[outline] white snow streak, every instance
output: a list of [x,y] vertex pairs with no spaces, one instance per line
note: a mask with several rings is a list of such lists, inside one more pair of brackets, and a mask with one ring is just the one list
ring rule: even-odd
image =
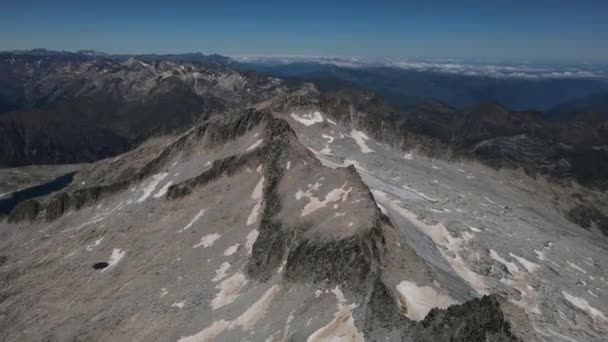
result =
[[92,243],[86,246],[86,250],[89,252],[93,251],[94,247],[96,247],[100,245],[104,238],[102,237],[96,240]]
[[490,249],[490,257],[495,260],[503,264],[512,275],[513,275],[520,271],[519,267],[514,263],[508,261],[500,256],[497,252],[492,249]]
[[256,222],[259,216],[262,203],[263,192],[264,180],[264,176],[262,176],[253,191],[251,197],[252,199],[258,201],[254,205],[250,214],[247,219],[247,225],[250,225]]
[[202,246],[202,247],[207,248],[213,245],[216,240],[220,238],[220,235],[216,233],[212,233],[214,234],[209,234],[204,236],[199,240],[201,241],[192,247],[194,248],[198,248]]
[[582,274],[587,274],[587,272],[583,269],[575,264],[569,261],[566,261],[569,266],[579,271],[580,272],[584,273]]
[[362,154],[363,153],[367,153],[374,152],[374,150],[373,150],[367,146],[366,141],[370,139],[369,138],[364,132],[355,130],[353,129],[350,134],[350,137],[354,139],[361,149]]
[[342,292],[338,286],[332,290],[335,295],[338,302],[337,307],[338,311],[334,314],[334,318],[327,324],[309,336],[306,341],[309,342],[336,342],[341,341],[364,342],[364,335],[358,331],[357,327],[354,324],[354,319],[352,315],[352,310],[358,306],[355,304],[345,305],[346,301]]
[[216,275],[212,280],[213,282],[217,282],[225,278],[227,275],[226,271],[231,267],[230,263],[226,262],[225,262],[220,265],[220,266],[216,271]]
[[254,190],[252,193],[251,198],[255,200],[259,200],[262,198],[263,192],[264,180],[264,176],[262,176],[254,189]]
[[347,184],[346,182],[341,188],[334,189],[328,193],[323,200],[319,200],[318,198],[313,196],[310,190],[303,194],[302,194],[300,189],[296,195],[296,198],[301,198],[305,196],[309,198],[309,201],[302,210],[301,217],[305,216],[314,212],[324,207],[329,203],[338,202],[336,201],[342,200],[340,201],[345,202],[352,188],[351,186],[348,190],[344,190]]
[[509,254],[509,255],[519,261],[520,264],[530,273],[534,272],[535,270],[539,268],[539,265],[526,259],[522,257],[520,257],[512,253]]
[[155,189],[158,184],[166,177],[170,174],[165,172],[166,173],[157,174],[153,176],[151,181],[148,184],[143,190],[143,194],[142,195],[137,201],[137,203],[141,203],[147,199],[152,193]]
[[590,305],[585,299],[578,297],[572,295],[564,291],[562,291],[564,298],[577,308],[582,310],[586,312],[595,318],[600,318],[603,320],[607,320],[606,316],[602,312],[595,308]]
[[430,225],[418,219],[416,215],[408,210],[398,205],[399,201],[388,201],[384,203],[389,205],[391,209],[395,211],[418,227],[434,241],[437,245],[443,247],[438,250],[457,274],[466,281],[480,294],[487,294],[487,288],[483,277],[472,271],[466,264],[458,252],[462,249],[462,244],[467,240],[464,238],[456,238],[452,237],[445,226],[441,223],[434,225]]
[[279,292],[280,288],[278,285],[274,285],[267,290],[254,304],[233,321],[219,320],[214,322],[208,327],[194,335],[180,338],[177,342],[201,342],[216,341],[218,336],[226,330],[231,330],[240,327],[244,331],[248,331],[252,329],[258,321],[264,317],[272,302],[275,295]]
[[260,139],[253,144],[247,148],[247,151],[250,151],[255,149],[261,145],[263,141],[263,139]]
[[154,198],[157,199],[164,196],[167,192],[169,188],[173,183],[172,181],[168,181],[154,196]]
[[274,285],[267,290],[262,297],[257,300],[253,305],[244,312],[233,322],[232,321],[231,327],[235,325],[241,326],[243,330],[247,331],[251,329],[260,319],[264,317],[274,297],[279,290],[280,289],[278,285]]
[[323,122],[323,118],[321,114],[317,111],[314,111],[316,112],[299,115],[292,113],[291,116],[293,119],[307,126],[310,126],[314,124]]
[[201,209],[195,216],[186,226],[179,230],[179,232],[181,232],[187,230],[193,226],[193,224],[203,216],[205,212],[205,209]]
[[111,268],[120,262],[123,257],[125,256],[126,252],[115,248],[112,253],[108,262],[108,266],[105,268],[100,271],[103,272]]
[[178,309],[182,309],[185,305],[185,301],[179,301],[181,302],[176,302],[171,305],[171,307],[177,307]]
[[213,310],[215,310],[231,303],[240,295],[239,292],[247,283],[248,281],[244,275],[240,271],[230,277],[222,281],[216,288],[221,290],[211,302],[211,306]]
[[255,204],[250,214],[247,219],[247,225],[250,225],[256,222],[259,216],[260,211],[261,207],[261,203],[259,202]]
[[227,248],[224,252],[224,256],[229,256],[235,253],[238,249],[240,245],[238,243],[234,245]]
[[438,293],[434,288],[427,286],[417,286],[415,283],[404,280],[397,285],[397,289],[401,295],[400,302],[407,310],[405,314],[408,318],[418,321],[423,320],[424,318],[432,308],[446,308],[453,304],[458,303],[449,296]]
[[252,248],[259,234],[259,232],[257,229],[253,229],[253,230],[249,232],[246,238],[245,249],[247,250],[247,254],[250,255],[252,251]]

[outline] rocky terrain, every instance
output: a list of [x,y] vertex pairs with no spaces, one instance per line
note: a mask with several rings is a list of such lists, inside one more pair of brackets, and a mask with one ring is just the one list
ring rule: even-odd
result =
[[182,131],[190,127],[195,121],[212,113],[258,101],[271,94],[278,84],[278,80],[228,69],[221,64],[205,62],[177,63],[168,58],[160,61],[148,56],[148,60],[131,58],[90,56],[81,54],[32,54],[0,53],[0,166],[90,162],[127,151],[152,136]]
[[[269,79],[250,92],[259,93],[198,117],[187,129],[154,134],[129,151],[91,163],[58,169],[34,167],[8,169],[1,172],[37,173],[50,177],[78,170],[69,186],[44,196],[25,200],[0,221],[0,338],[7,341],[128,341],[603,341],[608,333],[608,240],[605,215],[608,200],[603,189],[580,185],[575,178],[510,166],[501,168],[481,162],[464,147],[494,138],[487,123],[473,120],[456,128],[474,139],[462,145],[448,143],[438,134],[423,134],[396,120],[392,108],[367,91],[320,92],[313,84],[291,86]],[[503,114],[488,115],[489,123],[502,122]],[[519,126],[533,131],[533,120]],[[21,186],[6,187],[12,192]]]

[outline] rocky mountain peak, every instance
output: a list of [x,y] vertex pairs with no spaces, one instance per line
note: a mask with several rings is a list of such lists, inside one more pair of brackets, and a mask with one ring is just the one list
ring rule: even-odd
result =
[[[367,91],[348,89],[329,93],[309,84],[293,86],[275,79],[169,61],[150,65],[154,78],[138,73],[145,63],[134,59],[82,77],[95,95],[111,89],[118,99],[143,89],[148,95],[137,99],[158,109],[165,95],[172,99],[157,117],[148,113],[137,124],[158,120],[168,126],[141,132],[143,138],[123,151],[96,161],[61,169],[73,178],[59,189],[29,197],[30,188],[0,194],[0,206],[9,197],[16,207],[0,223],[0,335],[7,340],[147,340],[206,341],[223,340],[286,341],[395,341],[548,341],[558,339],[600,341],[608,332],[604,294],[608,289],[603,275],[608,267],[603,211],[606,198],[604,192],[575,184],[556,183],[542,175],[516,169],[523,164],[504,157],[514,155],[537,160],[547,175],[560,168],[566,178],[571,166],[555,145],[549,157],[539,153],[545,140],[518,126],[504,109],[494,107],[487,124],[467,120],[444,108],[441,125],[462,119],[469,124],[448,129],[430,125],[432,109],[396,121],[397,111]],[[487,134],[498,127],[497,121],[513,125],[508,134],[469,139],[471,144],[456,145],[441,135],[426,135],[407,126],[416,122],[423,132]],[[198,113],[174,125],[179,106],[190,101]],[[486,156],[513,163],[508,167],[490,167],[473,156]],[[136,102],[117,102],[112,118],[131,117],[132,111],[120,111]],[[22,168],[0,170],[0,176],[32,171]],[[111,130],[115,135],[130,136],[129,132]]]

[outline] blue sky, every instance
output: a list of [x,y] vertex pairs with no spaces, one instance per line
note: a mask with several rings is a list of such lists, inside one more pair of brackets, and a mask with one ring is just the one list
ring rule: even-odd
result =
[[92,49],[114,53],[156,53],[197,51],[230,55],[269,55],[464,58],[529,59],[608,61],[608,0],[564,0],[408,1],[229,1],[120,1],[110,0],[93,2],[58,0],[35,1],[27,0],[12,1],[0,0],[0,50],[39,48],[71,50]]

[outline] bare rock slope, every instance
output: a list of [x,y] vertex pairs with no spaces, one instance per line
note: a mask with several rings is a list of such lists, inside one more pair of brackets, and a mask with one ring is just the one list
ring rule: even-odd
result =
[[[608,262],[605,237],[591,227],[587,231],[566,220],[557,202],[551,203],[554,186],[516,171],[497,171],[473,162],[452,163],[430,158],[441,143],[405,137],[362,110],[324,98],[311,86],[259,102],[251,108],[208,116],[182,135],[153,138],[135,150],[82,167],[71,185],[60,192],[21,203],[0,226],[0,335],[3,340],[278,341],[601,341],[607,334],[608,281],[604,277]],[[426,147],[424,155],[413,146]]]

